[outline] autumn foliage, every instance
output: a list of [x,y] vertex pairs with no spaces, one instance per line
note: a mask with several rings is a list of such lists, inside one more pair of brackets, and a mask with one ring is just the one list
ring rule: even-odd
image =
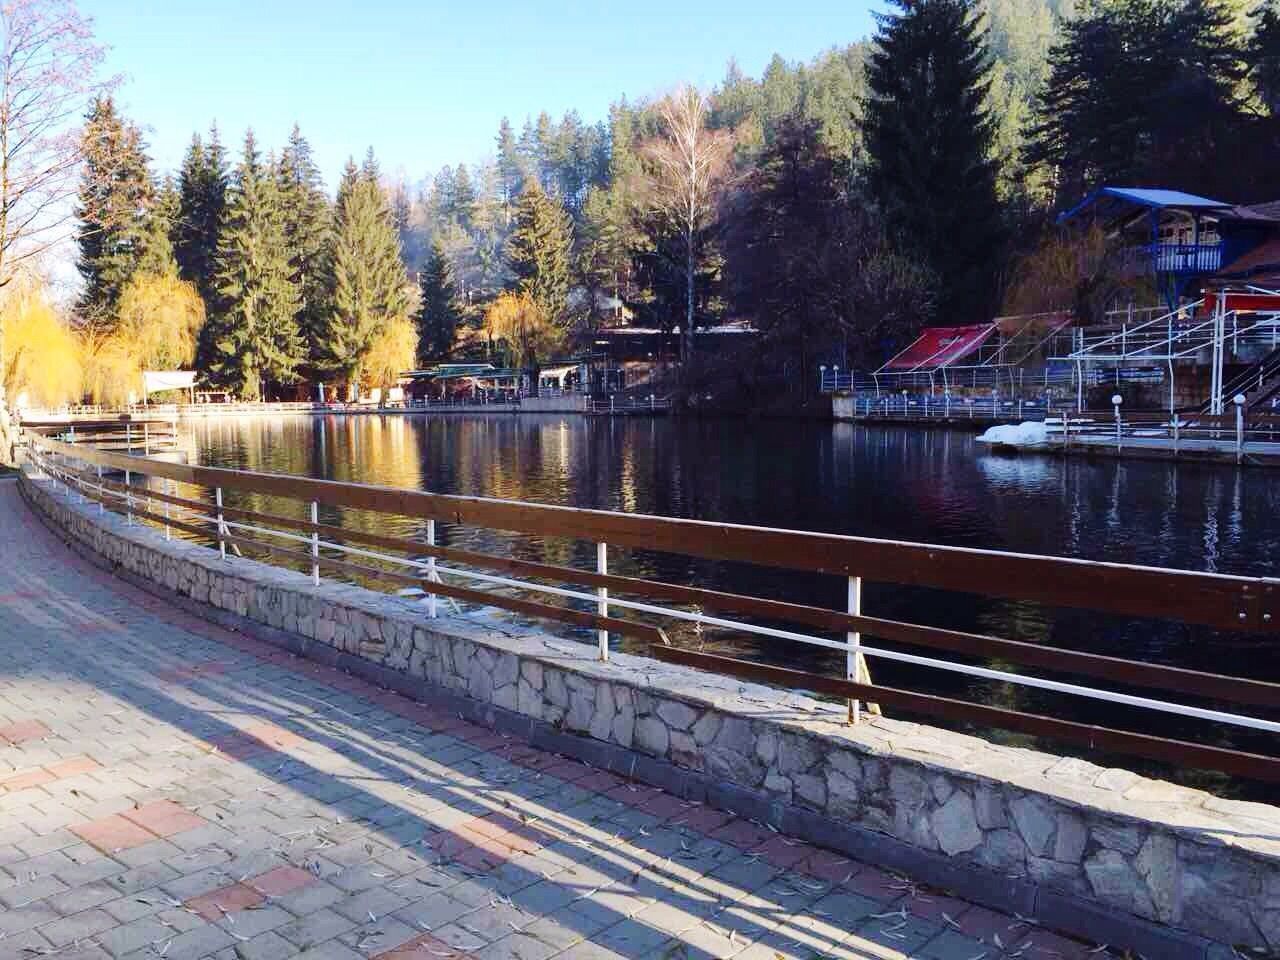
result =
[[413,322],[406,317],[397,317],[386,322],[374,336],[367,349],[360,358],[357,374],[361,387],[368,389],[393,387],[404,372],[414,368],[418,343],[418,332]]
[[563,343],[566,331],[549,319],[528,294],[504,293],[491,303],[485,314],[486,333],[492,345],[508,357],[508,362],[517,367],[535,367],[551,358]]
[[135,276],[123,290],[115,320],[110,326],[98,325],[73,326],[50,297],[44,283],[34,275],[24,275],[5,287],[0,298],[0,373],[5,393],[17,403],[33,407],[55,407],[84,400],[118,406],[142,398],[144,371],[189,368],[194,360],[197,339],[204,320],[204,307],[192,284],[171,277]]
[[5,393],[15,403],[42,406],[55,406],[80,399],[82,376],[79,344],[76,336],[49,298],[43,284],[32,276],[20,276],[5,287],[0,298],[0,373]]
[[197,340],[205,319],[203,304],[193,284],[171,277],[136,274],[122,290],[114,325],[107,331],[86,328],[82,333],[81,346],[85,394],[96,403],[119,405],[139,400],[143,394],[142,373],[147,370],[169,370],[187,368],[194,362]]

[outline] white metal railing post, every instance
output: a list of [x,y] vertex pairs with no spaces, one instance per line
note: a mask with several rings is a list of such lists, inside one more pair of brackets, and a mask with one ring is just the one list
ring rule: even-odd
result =
[[318,586],[320,582],[319,549],[319,531],[315,529],[319,522],[318,511],[318,503],[313,500],[310,505],[310,521],[313,527],[311,538],[312,572],[313,585]]
[[[859,664],[861,657],[861,631],[849,631],[847,635],[846,675],[848,680],[858,683],[859,675]],[[848,580],[848,613],[855,616],[861,616],[862,578],[850,576]],[[861,717],[861,702],[857,699],[851,699],[848,703],[848,719],[851,724],[859,724]]]
[[126,517],[128,525],[133,523],[131,484],[131,471],[125,470],[125,485]]
[[[427,537],[428,545],[434,547],[436,543],[436,521],[428,518],[427,527]],[[428,581],[433,584],[439,578],[436,569],[436,558],[433,554],[428,560]],[[428,595],[428,616],[433,619],[438,616],[437,605],[437,595],[433,592]]]
[[[608,575],[608,550],[606,542],[598,542],[597,547],[597,574]],[[609,617],[608,589],[602,586],[597,588],[597,612],[600,617]],[[608,639],[609,635],[607,629],[599,629],[598,634],[599,655],[600,661],[607,661],[609,657]]]
[[[96,465],[96,472],[98,480],[99,493],[100,497],[98,503],[100,513],[104,512],[105,508],[101,494],[102,482],[103,478],[101,465]],[[86,500],[83,487],[82,486],[80,491],[82,503]]]
[[[171,530],[168,521],[170,517],[170,503],[166,500],[164,503],[164,516],[166,521],[164,529],[165,540],[171,540]],[[163,492],[167,495],[171,495],[171,481],[166,478],[163,483]]]
[[222,510],[223,506],[223,494],[222,489],[220,486],[215,489],[215,495],[217,511],[217,517],[216,515],[220,558],[225,561],[226,557],[225,532],[225,524]]

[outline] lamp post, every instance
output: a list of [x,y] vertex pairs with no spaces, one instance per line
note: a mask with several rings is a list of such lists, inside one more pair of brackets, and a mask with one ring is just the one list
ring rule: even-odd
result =
[[1122,446],[1122,431],[1121,408],[1123,400],[1122,396],[1118,392],[1112,396],[1111,400],[1114,410],[1116,429],[1117,449],[1120,450]]
[[827,367],[825,364],[820,364],[820,393],[826,392],[826,383],[825,378]]
[[1242,460],[1244,439],[1244,414],[1245,396],[1241,393],[1237,393],[1233,398],[1233,403],[1235,407],[1236,435],[1236,461],[1238,465]]

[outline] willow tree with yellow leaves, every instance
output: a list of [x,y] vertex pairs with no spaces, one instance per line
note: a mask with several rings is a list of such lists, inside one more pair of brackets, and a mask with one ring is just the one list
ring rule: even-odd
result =
[[20,406],[53,407],[79,400],[82,388],[82,373],[79,344],[75,334],[50,299],[44,286],[37,278],[20,273],[0,292],[0,383],[8,397]]
[[485,332],[492,350],[504,356],[511,366],[535,371],[563,345],[567,332],[550,318],[529,294],[508,292],[503,294],[490,304],[485,315]]
[[143,395],[143,372],[150,370],[172,370],[192,367],[199,336],[205,321],[204,305],[194,284],[169,276],[144,275],[134,275],[121,292],[109,334],[89,325],[81,331],[85,393],[98,403],[120,405],[134,401]]
[[404,372],[414,368],[418,343],[418,332],[413,322],[406,316],[387,321],[373,338],[358,362],[357,377],[361,387],[366,389],[379,388],[385,390],[396,385]]

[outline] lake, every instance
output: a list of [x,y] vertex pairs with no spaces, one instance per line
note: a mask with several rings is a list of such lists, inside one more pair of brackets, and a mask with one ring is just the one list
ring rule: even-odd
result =
[[[802,421],[438,414],[434,415],[229,418],[183,423],[201,464],[547,503],[1241,574],[1275,576],[1280,547],[1280,474],[1210,464],[992,456],[966,432]],[[1156,621],[1139,622],[1024,603],[879,584],[868,570],[864,592],[865,613],[1128,658],[1280,681],[1280,644]],[[1030,689],[872,659],[874,681],[1016,708],[1273,753],[1275,738]],[[843,609],[846,588],[842,579],[646,552],[611,550],[611,571]],[[843,654],[779,640],[710,633],[696,637],[686,624],[673,635],[720,652],[835,673],[843,671]],[[440,542],[593,568],[593,544],[518,537],[442,525]],[[321,519],[420,539],[425,522],[335,510]],[[1275,788],[1222,784],[1216,777],[1173,771],[1179,779],[1245,795],[1276,799]],[[1005,742],[1032,742],[1009,734]]]

